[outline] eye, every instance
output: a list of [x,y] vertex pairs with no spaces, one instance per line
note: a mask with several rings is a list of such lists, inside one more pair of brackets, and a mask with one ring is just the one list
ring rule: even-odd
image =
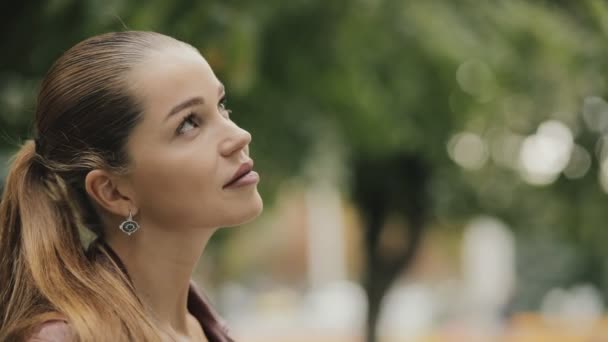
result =
[[193,113],[191,113],[185,117],[179,125],[176,130],[176,135],[181,135],[195,128],[199,127],[199,124],[196,119],[196,115]]
[[226,107],[227,105],[227,101],[226,96],[223,96],[220,100],[218,104],[218,107],[221,113],[224,114],[229,118],[232,111]]

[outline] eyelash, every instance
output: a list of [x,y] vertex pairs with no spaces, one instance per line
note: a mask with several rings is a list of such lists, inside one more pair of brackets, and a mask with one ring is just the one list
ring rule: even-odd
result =
[[229,118],[232,113],[232,111],[226,107],[227,101],[227,100],[226,96],[223,96],[220,100],[218,106],[219,108],[220,106],[220,111],[225,112]]
[[[195,121],[196,117],[196,114],[192,112],[191,113],[184,117],[181,122],[178,126],[176,130],[176,134],[179,135],[185,134],[182,131],[186,123],[190,122],[194,128],[199,127],[199,123]],[[221,112],[226,114],[229,119],[232,112],[230,109],[226,108],[226,103],[227,101],[225,96],[220,99],[218,106]]]
[[185,134],[182,131],[186,123],[190,122],[191,123],[193,127],[198,127],[198,123],[194,119],[196,118],[196,114],[192,112],[191,113],[184,117],[181,122],[178,126],[176,130],[176,134],[179,135]]

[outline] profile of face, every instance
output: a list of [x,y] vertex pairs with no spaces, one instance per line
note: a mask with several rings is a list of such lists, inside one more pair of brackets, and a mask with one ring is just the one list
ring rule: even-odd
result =
[[254,162],[249,155],[250,134],[233,122],[225,105],[225,89],[201,54],[193,48],[184,44],[183,46],[172,46],[151,52],[127,77],[128,87],[133,93],[143,109],[143,118],[134,129],[127,143],[127,151],[132,161],[131,171],[123,179],[135,205],[139,223],[144,227],[148,224],[165,229],[189,229],[212,228],[239,225],[247,222],[259,215],[263,207],[263,202],[257,190],[258,176],[255,171],[249,172]]

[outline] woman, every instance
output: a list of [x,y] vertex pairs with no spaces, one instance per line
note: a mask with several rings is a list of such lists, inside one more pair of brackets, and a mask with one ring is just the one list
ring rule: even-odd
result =
[[[250,134],[232,122],[225,104],[225,90],[203,57],[192,46],[160,34],[148,32],[117,32],[93,37],[78,44],[63,54],[53,65],[42,83],[37,104],[35,122],[36,139],[26,141],[17,154],[10,168],[0,210],[0,341],[232,341],[223,325],[205,298],[191,283],[191,274],[209,239],[218,227],[240,225],[258,216],[264,206],[256,188],[259,179],[249,155]],[[80,228],[88,228],[97,238],[85,248],[81,242]]]

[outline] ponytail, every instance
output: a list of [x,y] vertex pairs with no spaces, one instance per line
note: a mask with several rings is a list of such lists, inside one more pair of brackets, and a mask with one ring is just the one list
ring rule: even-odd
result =
[[77,338],[84,341],[122,341],[126,340],[151,341],[159,340],[158,329],[136,296],[124,273],[103,252],[100,257],[88,258],[82,243],[80,231],[83,226],[81,203],[75,203],[83,199],[73,187],[68,185],[60,173],[50,169],[41,156],[36,153],[34,141],[28,140],[17,153],[10,167],[0,207],[0,340],[21,340],[27,337],[37,325],[60,313],[68,322]]

